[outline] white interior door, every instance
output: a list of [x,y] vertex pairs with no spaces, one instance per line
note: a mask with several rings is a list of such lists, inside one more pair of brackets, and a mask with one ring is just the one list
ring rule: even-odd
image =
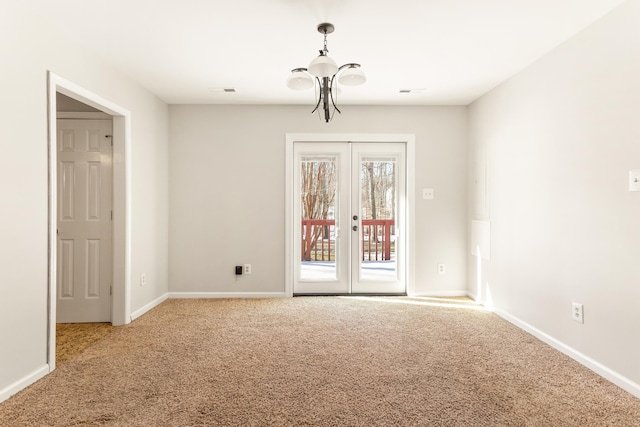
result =
[[403,229],[406,216],[405,177],[405,145],[401,143],[363,143],[332,142],[328,143],[294,143],[293,207],[294,229],[294,273],[293,288],[294,294],[405,294],[406,290]]
[[58,163],[58,232],[57,323],[94,322],[111,322],[112,242],[112,120],[73,120],[59,119],[57,123]]

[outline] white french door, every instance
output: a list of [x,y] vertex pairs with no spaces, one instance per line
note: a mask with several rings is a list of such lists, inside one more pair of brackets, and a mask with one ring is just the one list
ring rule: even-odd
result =
[[387,143],[343,142],[311,143],[294,143],[293,206],[294,269],[293,294],[406,294],[405,253],[406,190],[405,175],[405,143]]

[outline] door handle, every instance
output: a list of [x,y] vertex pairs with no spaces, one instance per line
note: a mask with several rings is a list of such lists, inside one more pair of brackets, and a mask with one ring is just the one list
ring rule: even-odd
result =
[[356,215],[355,216],[354,214],[353,219],[355,222],[358,218],[358,216]]
[[355,224],[352,228],[353,231],[357,231],[358,230],[358,226],[356,225]]

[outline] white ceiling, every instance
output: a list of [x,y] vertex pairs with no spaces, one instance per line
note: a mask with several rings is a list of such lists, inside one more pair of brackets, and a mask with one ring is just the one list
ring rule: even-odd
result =
[[[350,61],[360,63],[368,79],[365,85],[343,88],[339,98],[340,104],[417,105],[466,105],[504,81],[620,4],[621,0],[212,0],[20,0],[82,43],[90,46],[100,55],[168,103],[263,104],[312,104],[314,95],[313,90],[301,92],[289,90],[284,83],[292,67],[306,67],[322,47],[323,39],[316,29],[321,21],[335,24],[335,32],[328,36],[329,55],[340,65]],[[424,94],[400,94],[399,89],[426,89]],[[211,89],[234,88],[236,93],[215,92]]]

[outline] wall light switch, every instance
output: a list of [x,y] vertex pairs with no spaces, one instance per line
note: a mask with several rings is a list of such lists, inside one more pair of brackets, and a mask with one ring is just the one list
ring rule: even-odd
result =
[[572,305],[572,319],[577,322],[580,323],[584,323],[584,312],[583,305],[579,303],[573,302]]
[[423,188],[423,199],[425,200],[429,200],[434,199],[434,190],[431,188]]
[[629,173],[629,191],[640,191],[640,169],[638,170],[630,170]]

